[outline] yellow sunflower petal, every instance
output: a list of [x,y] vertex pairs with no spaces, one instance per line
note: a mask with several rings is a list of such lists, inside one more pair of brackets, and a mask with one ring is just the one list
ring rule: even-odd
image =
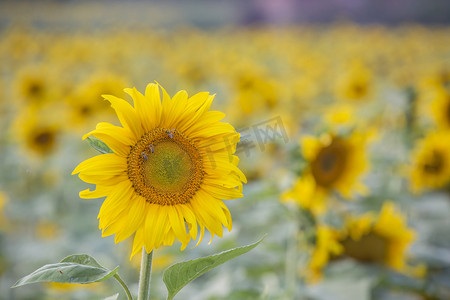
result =
[[[142,247],[144,246],[144,229],[145,228],[141,227],[137,229],[137,230],[134,237],[133,244],[132,252],[130,257],[130,261],[131,260],[133,256],[137,254],[138,252],[142,251]],[[148,249],[147,247],[146,250]]]
[[113,188],[114,187],[110,186],[97,185],[95,190],[92,191],[88,189],[84,190],[79,193],[80,198],[87,199],[99,198],[107,196],[112,190]]
[[151,128],[155,128],[159,125],[161,121],[162,109],[159,87],[159,85],[151,83],[147,85],[145,93],[145,97],[146,97],[153,111],[153,114],[151,114],[147,117]]
[[183,215],[180,215],[178,210],[173,206],[168,206],[167,209],[168,214],[171,227],[173,230],[176,236],[183,244],[187,243],[190,239],[186,231],[185,221],[184,220]]
[[79,173],[90,175],[97,175],[95,174],[104,175],[118,175],[123,172],[127,169],[127,162],[126,158],[121,157],[113,153],[109,153],[96,156],[84,161],[77,166],[72,173],[72,175]]
[[184,216],[185,219],[189,226],[189,234],[194,241],[197,237],[198,232],[198,228],[197,221],[195,215],[190,208],[185,205],[177,205],[176,208],[179,212],[179,214]]
[[135,139],[139,139],[144,133],[142,126],[138,120],[137,115],[135,110],[129,103],[124,100],[111,95],[101,95],[110,102],[112,107],[114,108],[119,119],[123,127],[130,129],[134,135]]
[[135,110],[145,132],[147,132],[154,128],[155,128],[154,117],[154,111],[152,107],[152,103],[134,87],[131,89],[124,89],[124,91],[132,97],[134,101]]
[[117,141],[129,146],[130,145],[134,144],[134,140],[133,135],[130,130],[128,130],[125,128],[113,125],[109,123],[105,122],[101,122],[97,124],[96,129],[87,134],[83,135],[83,140],[95,132],[99,132],[110,135],[110,136],[114,137]]

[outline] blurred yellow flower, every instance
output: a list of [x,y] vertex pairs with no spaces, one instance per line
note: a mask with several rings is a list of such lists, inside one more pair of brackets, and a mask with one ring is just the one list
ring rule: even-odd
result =
[[60,231],[60,227],[56,224],[54,222],[46,221],[43,220],[38,222],[35,228],[36,234],[39,239],[46,240],[51,240],[55,238],[59,235]]
[[338,103],[328,108],[324,116],[326,121],[330,124],[335,126],[344,125],[350,125],[354,124],[356,120],[354,116],[355,116],[355,109],[353,105]]
[[415,232],[407,226],[405,218],[400,212],[396,211],[393,202],[385,202],[378,217],[370,213],[357,217],[348,219],[339,239],[344,248],[343,255],[347,256],[364,263],[380,263],[400,271],[404,270],[405,266],[405,253],[410,244],[412,243],[415,237]]
[[51,112],[47,110],[32,106],[23,110],[17,117],[14,123],[13,129],[13,135],[17,140],[25,151],[27,153],[38,157],[42,157],[50,154],[58,147],[61,131],[61,127],[60,123],[62,118],[58,119],[62,116],[54,111]]
[[418,142],[412,154],[411,187],[413,191],[419,193],[426,189],[430,189],[441,188],[450,182],[450,131],[431,132],[424,138]]
[[149,84],[146,89],[145,96],[134,88],[124,90],[134,99],[134,107],[122,99],[109,95],[104,95],[115,110],[123,127],[118,127],[105,122],[97,124],[97,128],[83,137],[93,135],[106,143],[114,152],[93,157],[79,164],[73,172],[86,182],[96,184],[96,191],[85,190],[79,193],[81,198],[92,198],[107,197],[99,212],[99,226],[103,231],[103,236],[115,234],[115,243],[120,242],[135,233],[132,257],[144,247],[148,253],[162,245],[172,245],[175,239],[181,240],[183,250],[191,239],[196,240],[199,226],[201,231],[198,243],[203,239],[205,227],[214,235],[222,236],[224,226],[231,230],[232,222],[230,212],[221,199],[233,199],[242,197],[242,182],[246,182],[245,176],[237,167],[239,159],[233,155],[240,136],[230,124],[219,122],[225,114],[215,111],[209,111],[214,97],[205,92],[199,93],[189,98],[185,91],[180,91],[171,99],[164,89],[161,104],[159,85]]
[[231,104],[234,112],[239,116],[245,115],[247,116],[252,114],[259,113],[272,109],[274,109],[278,102],[279,92],[275,81],[265,74],[265,72],[249,64],[247,69],[239,68],[233,76],[235,91],[236,95],[234,100]]
[[100,72],[91,76],[76,90],[71,94],[67,96],[66,100],[69,105],[71,121],[71,126],[84,130],[89,123],[95,117],[107,118],[113,115],[113,112],[106,101],[103,100],[100,95],[109,94],[119,95],[123,94],[122,87],[128,85],[126,80],[119,76],[105,72]]
[[54,82],[58,82],[56,77],[54,76],[53,71],[50,66],[33,66],[31,67],[27,67],[21,70],[16,74],[15,85],[17,97],[28,105],[40,105],[57,100],[58,90],[59,85]]
[[432,104],[432,111],[435,118],[437,124],[439,128],[444,129],[450,129],[450,93],[446,88],[437,89],[434,95],[435,99]]
[[313,282],[321,278],[323,268],[331,261],[339,257],[348,257],[362,263],[375,263],[387,266],[398,271],[405,272],[414,271],[414,276],[418,273],[414,270],[406,265],[406,251],[415,238],[415,231],[407,226],[404,216],[396,210],[392,202],[385,202],[378,216],[371,212],[365,214],[361,216],[349,216],[346,220],[344,227],[340,229],[336,229],[326,226],[319,225],[317,229],[317,233],[315,247],[310,259],[306,273],[307,279]]
[[366,144],[366,137],[361,134],[355,132],[346,137],[342,137],[335,135],[326,134],[318,138],[310,136],[304,137],[301,141],[303,155],[308,163],[307,169],[297,181],[293,189],[288,191],[281,196],[283,201],[294,201],[304,208],[310,210],[314,213],[321,213],[325,211],[327,198],[331,191],[337,191],[343,196],[347,198],[351,197],[353,192],[366,193],[366,187],[359,180],[362,174],[368,170],[369,162],[367,161],[365,148]]
[[373,77],[371,71],[360,62],[355,62],[350,65],[343,74],[339,74],[336,88],[337,94],[339,99],[354,100],[362,100],[367,98],[373,91]]

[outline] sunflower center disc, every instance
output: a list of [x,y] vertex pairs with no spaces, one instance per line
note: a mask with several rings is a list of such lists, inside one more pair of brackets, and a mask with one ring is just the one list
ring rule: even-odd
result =
[[387,255],[388,241],[384,238],[374,233],[370,233],[363,236],[358,240],[356,241],[350,238],[343,241],[342,243],[344,247],[346,255],[360,261],[365,262],[384,262]]
[[331,186],[336,180],[338,180],[342,173],[344,173],[347,159],[347,155],[346,148],[344,143],[338,139],[335,139],[330,145],[320,150],[316,159],[311,164],[312,169],[312,173],[316,181],[320,186],[327,187]]
[[204,175],[202,159],[195,145],[187,138],[175,130],[158,128],[145,134],[132,148],[128,157],[128,176],[136,192],[145,198],[150,203],[162,205],[171,205],[188,203],[200,187]]
[[427,162],[423,167],[424,171],[428,173],[435,174],[436,174],[440,173],[443,168],[444,162],[444,158],[442,154],[437,151],[433,151],[432,154]]
[[144,159],[145,178],[145,182],[147,185],[151,185],[157,189],[166,192],[176,192],[181,190],[189,181],[194,170],[194,166],[188,153],[175,142],[168,141],[153,145],[154,151],[147,154],[147,160]]

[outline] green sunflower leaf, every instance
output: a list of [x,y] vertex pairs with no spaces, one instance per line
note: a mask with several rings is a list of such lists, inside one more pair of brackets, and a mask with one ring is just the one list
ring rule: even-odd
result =
[[92,137],[87,137],[86,139],[89,143],[91,147],[103,154],[109,153],[113,153],[113,151],[102,141],[96,138]]
[[90,283],[103,281],[116,275],[119,266],[112,270],[106,269],[97,263],[95,259],[87,255],[73,255],[65,258],[59,263],[46,265],[17,281],[12,287],[13,288],[32,283],[41,282],[77,283],[85,284]]
[[102,266],[92,257],[86,254],[81,254],[77,255],[71,255],[67,257],[60,261],[60,263],[65,263],[63,262],[71,263],[75,263],[85,265],[87,265],[99,268],[105,269],[107,269]]
[[167,300],[171,300],[180,290],[190,282],[212,269],[230,260],[248,252],[253,249],[259,244],[260,244],[265,237],[264,235],[259,241],[249,245],[228,250],[217,254],[197,259],[174,264],[164,271],[163,280],[167,288],[168,292]]

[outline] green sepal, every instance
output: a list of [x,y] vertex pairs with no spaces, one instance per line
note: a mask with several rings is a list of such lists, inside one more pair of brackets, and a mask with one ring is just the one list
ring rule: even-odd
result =
[[87,137],[86,139],[89,143],[91,147],[103,154],[112,153],[114,152],[102,141],[94,137],[90,136],[91,137]]

